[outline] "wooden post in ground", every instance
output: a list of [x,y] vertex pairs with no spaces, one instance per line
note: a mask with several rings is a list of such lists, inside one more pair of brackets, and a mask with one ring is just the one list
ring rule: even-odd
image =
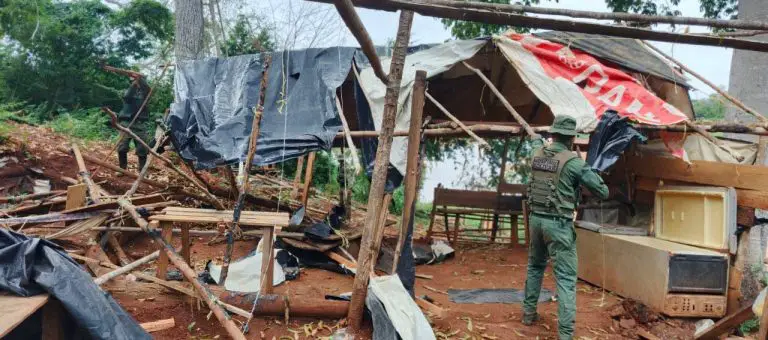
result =
[[79,175],[87,185],[89,193],[93,202],[97,204],[101,203],[100,194],[100,189],[96,183],[92,179],[88,170],[85,165],[83,157],[77,144],[72,142],[72,150],[76,159],[77,164],[79,169]]
[[418,170],[421,163],[419,157],[421,136],[420,132],[422,123],[423,109],[425,102],[426,88],[426,71],[420,70],[416,72],[412,95],[412,108],[410,120],[409,133],[407,149],[407,155],[406,174],[404,188],[405,193],[403,210],[397,244],[395,249],[393,263],[391,273],[395,273],[397,269],[400,256],[411,220],[413,205],[416,199],[416,195],[418,186]]
[[165,253],[173,264],[179,269],[182,274],[193,286],[199,295],[200,299],[204,301],[230,336],[234,339],[245,340],[245,336],[240,331],[232,320],[229,314],[217,303],[217,299],[213,293],[202,283],[198,279],[195,271],[176,252],[171,244],[157,234],[156,230],[150,230],[149,223],[140,216],[135,207],[127,199],[118,199],[118,204],[130,214],[139,227],[146,231],[159,246],[161,251]]
[[305,156],[304,157],[303,155],[298,158],[296,171],[293,183],[293,188],[291,193],[291,197],[292,199],[296,199],[298,195],[302,177],[303,167]]
[[400,18],[390,69],[389,81],[387,85],[381,128],[381,134],[378,140],[378,146],[369,194],[366,220],[362,237],[360,250],[357,261],[359,265],[353,285],[353,289],[348,318],[350,334],[355,334],[359,332],[362,324],[364,305],[368,290],[368,286],[372,265],[378,254],[379,249],[375,247],[377,231],[377,220],[383,199],[394,129],[397,112],[397,105],[405,59],[410,37],[410,33],[414,14],[410,11],[401,11]]
[[301,200],[303,206],[307,207],[308,200],[309,196],[309,192],[311,188],[311,184],[313,176],[313,167],[316,156],[316,152],[311,152],[308,157],[308,159],[305,172],[304,181]]
[[[510,140],[506,137],[503,151],[499,179],[499,184],[497,187],[497,194],[496,207],[498,211],[500,201],[502,194],[499,190],[501,185],[505,182],[507,159],[507,155],[509,150],[509,146]],[[494,212],[493,217],[491,236],[491,242],[495,242],[498,230],[499,216],[497,212]]]

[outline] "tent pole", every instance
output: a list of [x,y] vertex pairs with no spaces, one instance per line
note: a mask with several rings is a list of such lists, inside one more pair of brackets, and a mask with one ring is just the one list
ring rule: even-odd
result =
[[[338,95],[335,100],[338,111],[342,122],[343,132],[352,155],[354,167],[355,167],[355,174],[359,175],[362,169],[356,146],[355,146],[351,136],[349,126],[343,111],[342,106],[338,97]],[[344,156],[342,153],[342,159]]]
[[404,204],[397,244],[395,250],[391,273],[392,274],[396,273],[401,252],[405,242],[407,234],[411,221],[413,205],[416,199],[416,195],[418,184],[418,174],[420,165],[419,152],[421,148],[420,144],[421,140],[421,129],[425,96],[431,98],[426,91],[426,72],[419,69],[416,73],[412,94],[412,101],[407,153],[406,175],[404,189]]
[[383,198],[392,143],[392,134],[394,129],[403,70],[408,46],[414,13],[410,11],[401,11],[393,54],[390,65],[390,78],[387,85],[381,128],[382,132],[378,139],[378,146],[369,194],[367,212],[358,259],[358,270],[355,276],[351,301],[348,316],[349,330],[352,335],[358,333],[362,324],[364,304],[368,291],[368,285],[373,263],[378,256],[379,250],[376,246],[379,242],[375,239],[377,235],[377,224]]
[[483,72],[464,61],[461,61],[463,65],[476,74],[486,83],[491,90],[498,98],[515,119],[525,130],[528,135],[533,136],[537,134],[522,117],[513,107],[507,100],[503,95],[491,81],[483,74]]

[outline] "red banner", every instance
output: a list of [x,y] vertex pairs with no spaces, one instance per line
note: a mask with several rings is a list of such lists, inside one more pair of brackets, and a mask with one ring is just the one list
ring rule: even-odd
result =
[[681,111],[656,96],[641,85],[636,79],[620,70],[605,65],[590,55],[578,50],[573,50],[560,44],[526,35],[513,33],[507,36],[513,40],[520,42],[524,48],[534,55],[549,77],[554,79],[563,78],[576,84],[585,98],[589,101],[599,118],[608,108],[617,111],[620,116],[624,116],[641,123],[656,125],[670,125],[689,119]]

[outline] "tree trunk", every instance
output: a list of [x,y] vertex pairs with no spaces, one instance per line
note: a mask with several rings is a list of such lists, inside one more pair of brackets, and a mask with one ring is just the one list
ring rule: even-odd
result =
[[176,17],[175,28],[175,53],[177,61],[200,59],[205,56],[203,39],[204,35],[204,28],[203,5],[202,0],[175,0],[175,13]]
[[[764,115],[768,114],[768,76],[768,53],[763,53],[741,50],[734,50],[731,66],[729,92],[750,107]],[[768,3],[764,0],[739,0],[739,19],[746,20],[753,20],[768,21]],[[755,118],[734,107],[729,107],[725,118],[732,121],[747,122],[757,122]],[[749,39],[768,42],[768,35],[761,35]]]

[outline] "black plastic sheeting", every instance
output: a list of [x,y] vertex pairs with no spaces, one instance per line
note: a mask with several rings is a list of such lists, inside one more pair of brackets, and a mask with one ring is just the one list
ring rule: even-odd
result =
[[633,141],[645,143],[648,139],[635,129],[626,118],[619,117],[617,111],[609,110],[604,113],[590,140],[586,163],[599,172],[603,172],[610,168],[619,158],[624,151],[631,146]]
[[47,292],[61,302],[68,313],[85,332],[93,339],[151,339],[150,335],[146,332],[120,307],[115,300],[97,286],[89,275],[57,245],[45,240],[33,238],[0,228],[0,290],[7,291],[20,296],[32,296]]
[[[511,288],[493,289],[484,289],[448,289],[449,301],[460,304],[477,304],[500,303],[507,304],[520,303],[525,299],[525,294],[523,290]],[[542,288],[538,302],[540,303],[548,301],[552,301],[553,294],[550,290]]]
[[[178,63],[175,79],[176,100],[173,104],[167,123],[171,131],[171,140],[181,157],[188,161],[194,161],[196,168],[211,168],[244,160],[248,146],[248,140],[254,115],[253,110],[258,103],[266,53],[222,58],[214,58]],[[266,165],[288,160],[319,149],[330,149],[333,139],[342,127],[335,102],[336,90],[348,76],[356,49],[349,47],[331,47],[271,53],[263,115],[261,120],[254,165]]]

